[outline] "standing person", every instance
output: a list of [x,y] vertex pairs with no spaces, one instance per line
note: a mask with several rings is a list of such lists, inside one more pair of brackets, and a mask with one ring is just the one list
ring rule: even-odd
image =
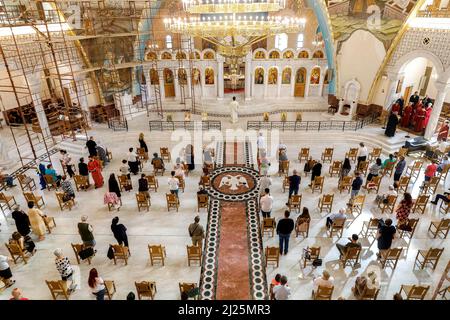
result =
[[86,147],[88,148],[89,154],[90,157],[95,156],[97,156],[97,152],[96,148],[97,144],[96,143],[93,136],[91,136],[89,140],[86,143]]
[[394,137],[396,130],[396,128],[399,122],[398,116],[398,112],[394,112],[392,113],[391,113],[388,119],[388,120],[385,131],[385,135],[388,137]]
[[13,259],[3,255],[0,255],[0,278],[2,278],[4,283],[5,283],[6,288],[7,288],[13,285],[16,281],[12,279],[13,276],[8,262],[13,260]]
[[40,181],[41,189],[42,190],[46,189],[46,184],[44,176],[45,174],[46,166],[42,162],[38,162],[38,168],[37,172],[39,176]]
[[122,203],[121,198],[121,193],[119,185],[114,173],[111,173],[108,182],[108,188],[109,192],[114,193],[116,194],[119,199],[119,201],[120,203],[118,208],[120,208]]
[[[181,164],[182,163],[178,163],[175,166],[174,170],[175,172],[175,176],[177,177],[181,177],[179,178],[185,179],[185,172]],[[204,173],[207,174],[209,173]]]
[[281,276],[280,280],[280,284],[275,286],[273,289],[273,292],[275,300],[288,300],[291,294],[291,289],[288,287],[287,282],[287,277],[285,276]]
[[67,287],[67,281],[70,281],[69,292],[71,292],[75,290],[76,286],[73,281],[73,277],[74,271],[70,263],[69,259],[65,256],[64,257],[62,249],[58,248],[54,251],[56,268],[60,274],[61,278],[65,283],[66,289]]
[[394,182],[398,182],[399,181],[402,174],[406,166],[406,162],[404,156],[400,156],[399,159],[398,163],[395,166],[394,178]]
[[352,183],[351,195],[351,199],[358,195],[359,192],[363,183],[363,181],[361,177],[360,178],[360,174],[357,170],[355,173],[355,178]]
[[26,236],[31,232],[30,225],[30,221],[28,216],[25,212],[21,210],[19,205],[15,205],[13,208],[12,217],[14,219],[16,226],[17,230],[21,235],[25,237]]
[[144,133],[140,133],[139,135],[139,139],[138,139],[140,147],[140,148],[144,149],[144,151],[148,159],[148,148],[146,143],[144,139]]
[[257,140],[257,144],[258,152],[258,154],[260,150],[264,150],[266,149],[266,145],[264,136],[262,132],[259,132]]
[[199,224],[200,219],[199,215],[194,218],[194,223],[191,223],[188,228],[188,231],[192,241],[192,245],[202,247],[202,241],[205,237],[204,230],[203,226]]
[[30,201],[29,203],[28,201],[28,209],[29,207],[28,215],[32,231],[39,237],[39,241],[41,241],[45,239],[46,226],[45,223],[44,218],[45,220],[45,215],[40,209],[36,208],[34,208],[34,202]]
[[239,104],[236,100],[236,97],[233,96],[232,101],[230,104],[230,108],[231,122],[232,123],[234,124],[238,122],[238,116]]
[[270,177],[266,174],[262,176],[261,177],[259,183],[259,190],[260,196],[263,196],[265,193],[265,189],[268,188],[272,185],[272,181]]
[[138,192],[144,194],[146,194],[145,195],[147,199],[150,198],[149,190],[148,181],[145,174],[141,174],[141,178],[138,181]]
[[289,240],[291,233],[293,230],[295,225],[293,219],[290,218],[290,213],[287,209],[284,214],[284,218],[280,219],[278,223],[276,229],[276,231],[279,237],[279,241],[280,255],[282,255],[284,250],[284,255],[287,255],[289,247]]
[[306,177],[308,173],[311,172],[311,171],[313,167],[316,162],[311,156],[310,156],[308,160],[305,162],[304,169],[305,175]]
[[268,175],[268,171],[270,167],[270,162],[268,158],[267,159],[267,154],[265,150],[260,150],[260,175]]
[[261,213],[264,219],[265,218],[270,218],[271,210],[272,212],[273,202],[273,198],[270,194],[270,189],[268,188],[265,189],[265,194],[261,197],[260,202]]
[[81,222],[78,223],[78,232],[80,235],[83,243],[85,247],[95,247],[96,243],[93,233],[93,227],[88,222],[87,224],[88,216],[84,215],[81,218]]
[[403,198],[398,206],[396,210],[397,226],[404,224],[407,220],[411,212],[411,211],[413,204],[411,194],[406,192]]
[[185,161],[188,165],[189,172],[195,169],[195,164],[194,149],[192,145],[190,144],[188,144],[185,149]]
[[425,114],[426,112],[425,116],[424,125],[424,130],[427,127],[429,120],[431,116],[432,110],[433,112],[432,103],[428,103],[428,105],[426,107]]
[[345,158],[345,159],[341,168],[340,175],[340,179],[338,180],[342,180],[343,177],[348,176],[351,170],[351,164],[349,158]]
[[90,271],[88,280],[88,284],[91,289],[91,292],[96,296],[96,300],[104,300],[104,296],[106,292],[104,281],[101,277],[99,277],[97,270],[93,267]]
[[171,176],[168,180],[168,182],[170,190],[171,193],[176,195],[178,198],[179,185],[179,181],[175,176],[175,171],[171,171]]
[[119,217],[115,217],[112,219],[111,230],[113,233],[114,237],[117,241],[119,245],[123,245],[129,249],[128,239],[127,232],[126,234],[127,229],[123,224],[119,224]]
[[396,228],[392,224],[392,220],[387,218],[385,222],[382,218],[379,221],[378,227],[377,242],[377,246],[379,251],[377,255],[379,259],[387,250],[391,248],[392,242],[394,238],[396,232]]
[[96,189],[102,187],[104,183],[103,177],[101,171],[102,171],[101,166],[98,160],[95,159],[94,156],[89,156],[88,169],[91,174],[94,181],[95,187]]
[[321,176],[322,164],[319,162],[315,162],[315,163],[312,168],[311,173],[311,184],[308,186],[311,186],[316,176]]
[[429,182],[430,181],[432,177],[434,177],[437,171],[437,165],[435,161],[433,160],[426,168],[424,173],[425,177],[425,182]]
[[422,133],[424,126],[425,119],[426,115],[426,111],[421,107],[423,106],[419,104],[416,109],[415,119],[415,124],[414,131],[418,133]]
[[134,175],[137,175],[139,171],[139,164],[136,153],[135,153],[133,148],[129,148],[129,152],[127,154],[127,159],[130,170]]
[[87,181],[88,181],[88,185],[90,184],[89,179],[89,172],[88,165],[84,162],[84,158],[82,156],[79,160],[78,167],[78,171],[80,175],[86,177]]
[[413,95],[409,98],[409,102],[415,104],[418,102],[419,102],[420,96],[419,98],[418,91],[415,91]]
[[72,160],[70,156],[67,152],[66,150],[60,150],[61,158],[62,165],[64,165],[69,176],[72,178],[74,174]]
[[447,141],[449,130],[449,122],[450,121],[446,120],[445,121],[440,128],[439,131],[437,139],[438,142],[445,141]]
[[357,167],[358,167],[361,161],[366,161],[368,154],[368,150],[365,146],[363,142],[362,141],[359,145],[357,156]]
[[409,103],[406,107],[403,112],[403,115],[401,119],[401,126],[405,128],[409,128],[411,120],[413,109],[412,103]]
[[298,175],[297,170],[294,169],[293,172],[292,176],[289,177],[289,199],[291,198],[292,194],[298,195],[300,183],[301,183],[301,177]]

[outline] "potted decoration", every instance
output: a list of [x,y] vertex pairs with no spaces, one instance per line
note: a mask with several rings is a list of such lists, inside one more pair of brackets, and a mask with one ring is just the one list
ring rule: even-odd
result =
[[169,122],[172,122],[173,121],[172,114],[168,113],[170,114],[167,114],[166,120]]
[[297,122],[301,122],[302,120],[302,113],[301,112],[297,112],[296,116],[296,120]]
[[287,113],[286,112],[282,112],[281,115],[281,120],[282,122],[286,122],[287,118]]
[[264,112],[263,117],[263,121],[268,122],[269,120],[269,113],[268,112]]
[[201,118],[202,116],[202,121],[207,121],[208,117],[208,116],[207,112],[202,112]]

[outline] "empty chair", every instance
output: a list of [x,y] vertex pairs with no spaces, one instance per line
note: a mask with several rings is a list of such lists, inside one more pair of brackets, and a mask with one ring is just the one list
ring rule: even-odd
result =
[[417,212],[423,214],[425,214],[424,213],[430,197],[430,195],[419,195],[417,199],[415,200],[413,210],[412,208],[412,213],[416,213]]
[[72,199],[70,199],[66,201],[64,201],[64,192],[56,192],[56,197],[61,210],[62,211],[64,211],[64,209],[69,209],[70,212],[72,208],[75,204],[75,201]]
[[447,214],[450,208],[450,202],[448,202],[442,201],[440,206],[439,207],[439,212],[443,214]]
[[303,268],[306,268],[307,264],[309,263],[313,264],[312,263],[315,259],[319,259],[321,247],[306,247],[308,248],[304,249],[303,250],[301,261],[303,264]]
[[160,150],[161,158],[164,160],[166,160],[170,162],[171,160],[171,154],[167,147],[161,147]]
[[328,230],[328,233],[329,237],[333,237],[334,232],[335,233],[339,235],[339,238],[342,237],[343,232],[345,225],[346,219],[344,218],[342,219],[335,219]]
[[343,192],[341,191],[347,190],[349,194],[350,192],[353,178],[350,176],[345,176],[339,181],[338,188],[341,194]]
[[306,161],[308,161],[309,157],[309,154],[310,148],[301,148],[300,153],[299,151],[298,158],[299,162],[303,161],[301,160],[304,159]]
[[290,163],[289,160],[282,160],[280,161],[279,162],[279,170],[278,172],[279,176],[283,175],[288,175],[289,173],[289,167]]
[[319,199],[318,206],[318,207],[321,213],[324,209],[331,213],[333,204],[334,196],[334,194],[325,194]]
[[153,300],[157,291],[156,287],[156,283],[152,281],[143,281],[139,282],[135,282],[136,291],[138,296],[139,301],[140,299],[141,301],[143,297],[148,297],[152,300]]
[[149,211],[151,204],[150,196],[148,194],[139,192],[137,193],[136,194],[136,199],[139,213],[141,209],[141,208],[145,209],[148,211]]
[[56,223],[54,217],[49,216],[45,216],[44,219],[43,219],[46,226],[48,232],[51,233],[51,230],[56,227]]
[[44,206],[45,206],[45,203],[42,196],[38,196],[36,195],[32,192],[24,192],[23,194],[26,201],[27,202],[33,202],[36,207],[40,209]]
[[282,188],[283,193],[287,190],[285,189],[289,190],[290,183],[289,176],[285,176],[283,179]]
[[202,175],[204,176],[201,176],[199,185],[203,186],[203,188],[210,188],[211,186],[210,176],[206,175]]
[[449,232],[450,228],[450,219],[443,219],[439,221],[432,221],[429,226],[428,230],[433,236],[435,238],[439,235],[443,235],[443,238],[446,238]]
[[153,189],[156,193],[159,186],[157,178],[153,175],[147,175],[146,178],[148,182],[148,186],[149,190]]
[[[71,246],[75,254],[76,259],[78,264],[82,263],[81,262],[80,252],[81,252],[86,249],[84,245],[85,244],[75,244],[71,243]],[[83,260],[87,260],[89,265],[91,264],[92,256],[90,256]],[[92,248],[89,250],[93,250]]]
[[129,250],[127,249],[129,248],[122,245],[116,244],[112,245],[109,245],[112,247],[114,254],[113,261],[114,259],[114,264],[117,264],[117,260],[124,260],[126,266],[128,264]]
[[150,258],[151,265],[153,266],[155,261],[160,261],[163,267],[165,262],[166,252],[165,247],[161,245],[148,245],[148,247]]
[[368,170],[369,165],[369,161],[365,160],[367,161],[360,161],[357,167],[357,171],[359,171],[362,175],[366,175]]
[[404,156],[408,155],[408,148],[405,147],[401,147],[397,153],[397,157]]
[[418,250],[418,252],[415,259],[414,267],[418,266],[420,269],[424,269],[426,267],[430,267],[434,270],[436,269],[437,265],[442,254],[444,250],[444,248],[441,249],[437,248],[431,248],[427,250]]
[[280,251],[279,247],[269,247],[269,246],[265,248],[266,268],[269,264],[269,263],[276,264],[277,269],[279,266],[279,261]]
[[108,297],[109,300],[113,300],[112,299],[117,290],[116,289],[115,282],[111,280],[104,280],[105,290],[105,296]]
[[180,296],[181,296],[183,292],[187,294],[188,297],[192,297],[195,300],[197,300],[199,295],[199,291],[198,287],[196,283],[188,283],[180,282],[179,285]]
[[75,175],[73,177],[74,181],[77,191],[83,190],[86,191],[89,187],[89,180],[87,176]]
[[58,296],[65,296],[63,297],[68,301],[70,296],[70,292],[67,287],[66,282],[67,281],[59,280],[51,281],[45,280],[46,283],[49,289],[54,300],[56,300]]
[[378,205],[378,209],[379,207],[383,215],[385,211],[392,214],[394,210],[398,195],[388,195],[386,199],[388,200],[386,201],[380,201]]
[[147,162],[149,158],[147,152],[145,152],[145,148],[138,148],[137,147],[136,152],[140,161],[143,162]]
[[380,184],[381,184],[382,176],[376,176],[371,178],[373,179],[369,182],[373,185],[374,185],[374,188],[367,189],[369,194],[373,189],[377,193],[379,192]]
[[176,176],[177,180],[178,178],[179,183],[178,188],[179,186],[179,191],[180,189],[183,193],[185,189],[185,182],[184,178],[180,176]]
[[191,246],[187,245],[188,265],[189,266],[191,266],[191,261],[198,262],[200,266],[201,265],[202,257],[202,251],[200,246]]
[[401,285],[401,287],[399,293],[403,298],[402,292],[406,295],[405,299],[408,300],[424,300],[425,297],[430,288],[430,286],[410,285]]
[[342,263],[343,268],[344,268],[348,265],[349,265],[353,264],[354,268],[359,262],[359,260],[361,251],[361,247],[348,247],[340,258],[340,262]]
[[316,190],[319,191],[321,194],[323,191],[324,177],[322,176],[316,176],[313,181],[311,186],[313,194]]
[[22,259],[26,265],[28,259],[26,253],[27,252],[23,250],[18,242],[14,240],[13,240],[8,243],[5,243],[5,245],[11,256],[11,257],[16,265],[19,259]]
[[418,179],[417,178],[423,165],[423,162],[421,161],[416,160],[414,163],[406,168],[405,175],[409,176],[414,179]]
[[167,208],[169,212],[171,208],[175,208],[177,212],[178,212],[180,201],[179,203],[179,199],[175,194],[169,193],[167,193],[166,196]]
[[0,208],[2,211],[5,218],[6,220],[5,211],[7,209],[11,211],[13,206],[17,204],[14,196],[8,196],[6,195],[2,192],[0,192]]
[[366,196],[364,195],[358,194],[360,195],[355,196],[352,201],[350,207],[351,213],[354,214],[360,215],[362,212],[364,205]]
[[288,201],[288,206],[290,211],[295,210],[297,210],[298,213],[300,210],[302,199],[302,195],[295,195],[295,194],[291,196]]
[[327,161],[331,163],[332,161],[334,149],[332,148],[325,148],[325,149],[321,156],[321,161],[325,163]]
[[340,174],[342,165],[342,161],[338,161],[337,160],[333,161],[331,166],[329,168],[329,173],[331,177],[335,174],[338,176]]
[[372,161],[380,157],[381,156],[382,148],[373,148],[371,152],[369,154],[368,160],[371,161]]
[[197,201],[198,207],[198,211],[199,213],[201,208],[205,208],[208,212],[209,204],[209,198],[208,194],[197,194]]
[[411,178],[410,176],[401,176],[399,180],[398,189],[400,191],[407,192],[407,191]]
[[345,155],[346,158],[349,158],[349,160],[355,161],[357,160],[358,148],[350,148],[350,149]]
[[383,269],[387,268],[388,267],[392,268],[394,270],[396,267],[403,250],[403,248],[399,247],[401,248],[391,248],[381,253],[380,258],[380,262]]
[[376,218],[370,218],[370,220],[368,221],[364,221],[363,224],[362,228],[359,234],[358,235],[367,239],[370,239],[368,238],[373,237],[375,241],[378,232],[378,228],[379,220]]
[[423,187],[421,190],[421,194],[432,194],[436,193],[436,191],[439,185],[440,177],[438,176],[433,176],[428,182],[424,183]]
[[318,286],[317,290],[315,292],[313,289],[312,295],[314,300],[331,300],[334,289],[334,285],[333,287],[328,287]]
[[276,225],[275,218],[263,218],[262,225],[263,237],[266,233],[272,237],[274,236],[275,229]]
[[32,191],[36,189],[35,181],[31,178],[24,174],[19,174],[18,173],[17,178],[21,187],[22,191]]

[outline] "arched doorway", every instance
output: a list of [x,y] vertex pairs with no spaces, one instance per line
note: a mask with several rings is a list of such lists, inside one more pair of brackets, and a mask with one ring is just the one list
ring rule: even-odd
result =
[[164,74],[164,88],[165,96],[166,98],[171,97],[175,97],[174,78],[174,76],[172,70],[165,68],[163,72]]
[[294,96],[297,97],[305,97],[306,77],[306,69],[302,67],[298,69],[296,75],[295,87]]

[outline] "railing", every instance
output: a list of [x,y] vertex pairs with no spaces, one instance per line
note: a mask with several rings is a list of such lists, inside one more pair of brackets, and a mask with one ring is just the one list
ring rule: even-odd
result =
[[109,128],[115,131],[124,131],[122,130],[128,131],[128,124],[126,119],[124,118],[118,117],[108,118],[108,128]]
[[351,121],[247,121],[247,130],[268,130],[277,129],[283,131],[318,131],[325,130],[356,131],[374,122],[379,116],[375,114],[371,114],[373,115],[368,116],[361,120]]
[[221,121],[213,120],[201,121],[161,121],[155,120],[157,121],[149,121],[149,125],[150,131],[162,131],[180,129],[189,130],[193,130],[199,127],[201,122],[201,130],[221,130]]

